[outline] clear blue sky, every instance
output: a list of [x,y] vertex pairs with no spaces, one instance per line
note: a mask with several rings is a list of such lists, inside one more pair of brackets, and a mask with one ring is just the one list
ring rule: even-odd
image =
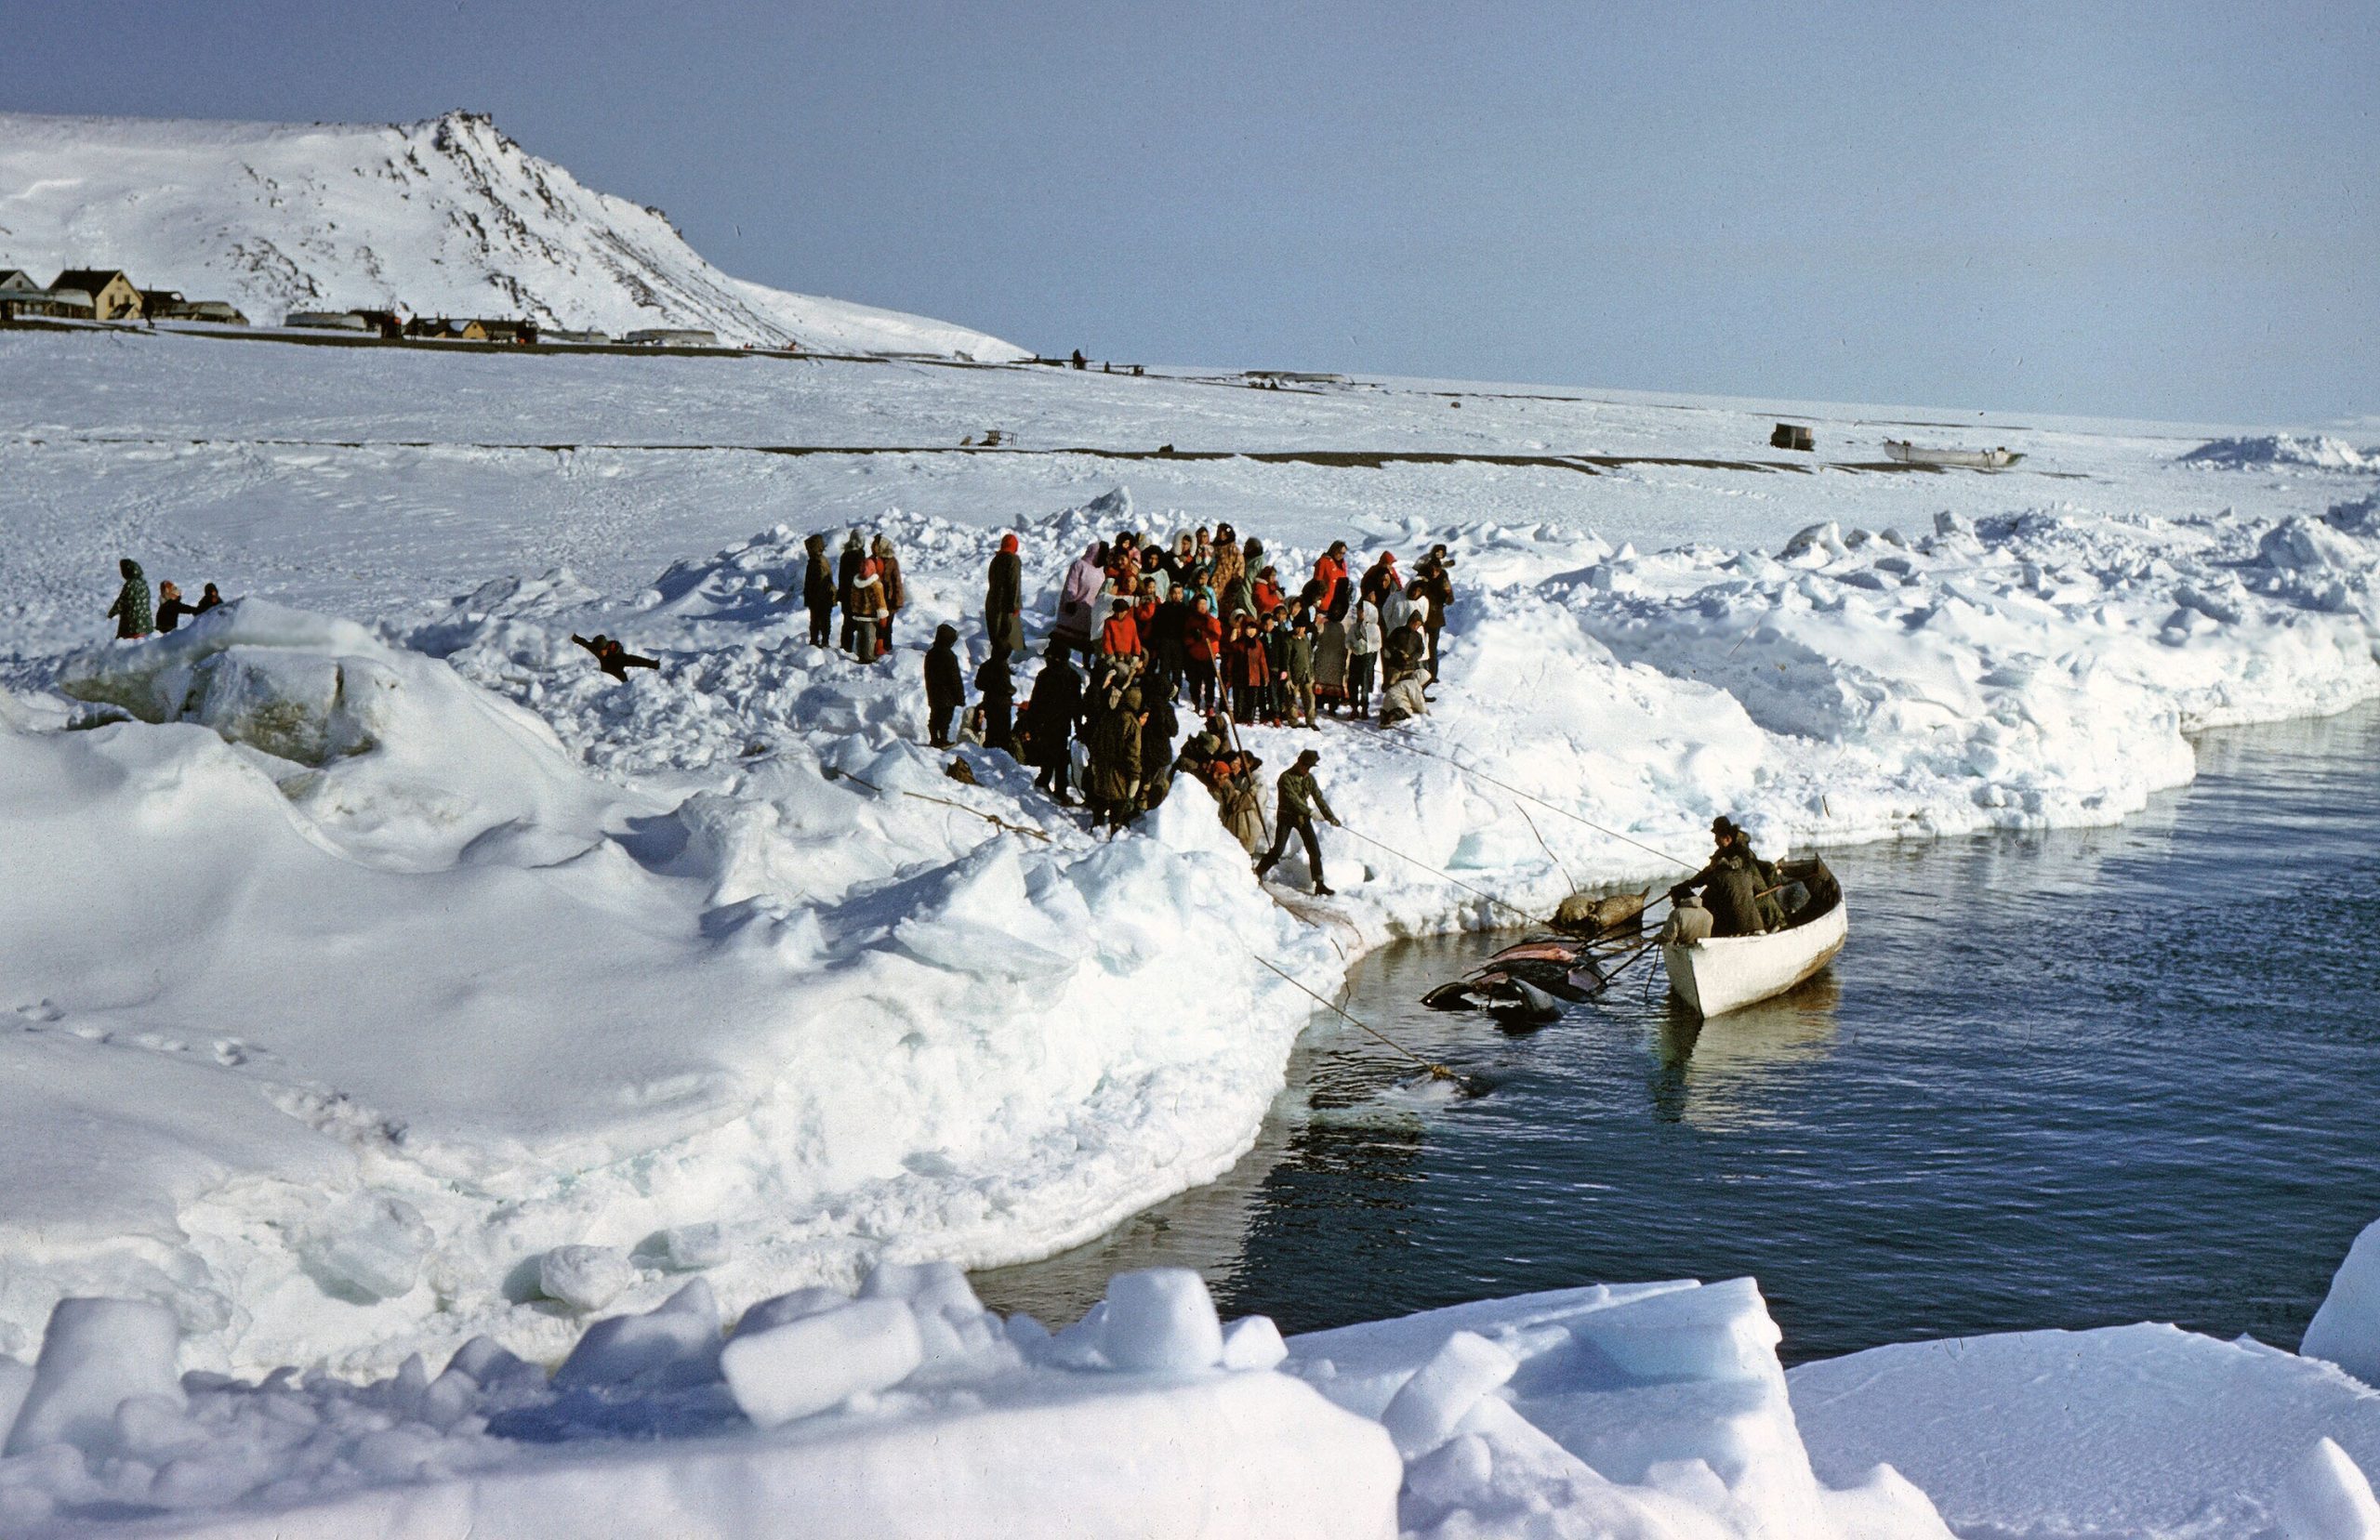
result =
[[2254,421],[2380,413],[2380,4],[2204,5],[1336,4],[742,5],[377,0],[368,5],[81,1],[8,7],[0,106],[21,111],[304,120],[412,120],[469,107],[590,184],[664,207],[703,253],[741,277],[961,321],[1045,350],[1152,361],[1327,368],[1657,389]]

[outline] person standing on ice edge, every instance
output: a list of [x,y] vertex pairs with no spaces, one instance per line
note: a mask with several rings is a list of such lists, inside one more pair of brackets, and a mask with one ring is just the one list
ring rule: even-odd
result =
[[153,629],[151,594],[140,564],[129,558],[120,559],[120,569],[124,581],[116,599],[106,612],[107,616],[118,620],[118,639],[136,639],[147,636]]
[[891,653],[892,623],[906,604],[906,597],[900,561],[889,537],[880,533],[875,537],[872,554],[880,586],[875,657],[881,658]]
[[926,653],[923,666],[929,713],[930,745],[937,749],[952,746],[950,728],[953,717],[964,704],[963,668],[954,649],[959,639],[957,629],[947,623],[939,625],[932,643]]
[[1025,647],[1021,615],[1022,597],[1021,559],[1017,535],[1011,532],[1001,536],[999,546],[989,566],[985,608],[985,624],[989,645],[997,652],[1022,652]]
[[1316,811],[1335,827],[1341,824],[1311,773],[1320,757],[1316,750],[1302,750],[1290,769],[1278,777],[1276,827],[1271,848],[1254,868],[1261,881],[1281,858],[1292,829],[1299,835],[1305,849],[1316,896],[1331,896],[1333,892],[1325,882],[1323,862],[1312,819]]
[[832,614],[838,597],[836,581],[826,556],[826,535],[813,533],[804,540],[807,559],[803,582],[803,600],[809,615],[809,643],[822,649],[828,646]]

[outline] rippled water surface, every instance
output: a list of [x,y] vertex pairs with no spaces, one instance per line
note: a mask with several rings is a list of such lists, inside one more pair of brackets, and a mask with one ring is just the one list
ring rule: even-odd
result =
[[1495,1296],[1603,1281],[1756,1274],[1797,1361],[1911,1337],[2157,1320],[2294,1347],[2351,1237],[2380,1207],[2380,710],[2335,719],[2215,733],[2200,743],[2201,779],[2121,828],[1867,847],[1829,853],[1852,902],[1852,938],[1832,972],[1792,995],[1700,1026],[1673,1013],[1655,972],[1534,1033],[1509,1036],[1485,1017],[1425,1011],[1417,997],[1494,949],[1481,937],[1402,944],[1368,957],[1352,975],[1352,1013],[1494,1086],[1474,1100],[1409,1084],[1407,1064],[1346,1026],[1316,1022],[1256,1150],[1222,1181],[1142,1214],[1102,1241],[1041,1264],[977,1275],[987,1302],[1070,1321],[1117,1268],[1172,1263],[1200,1269],[1227,1313],[1265,1312],[1294,1332]]

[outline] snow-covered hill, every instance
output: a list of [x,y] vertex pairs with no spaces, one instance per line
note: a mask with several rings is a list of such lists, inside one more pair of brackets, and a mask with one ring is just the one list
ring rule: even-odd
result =
[[141,286],[178,289],[194,297],[228,298],[258,322],[308,308],[398,308],[423,314],[529,316],[551,325],[620,332],[645,326],[709,328],[729,343],[1012,359],[1024,351],[982,333],[926,318],[770,289],[725,275],[693,250],[661,213],[586,187],[562,167],[527,153],[482,115],[454,112],[416,125],[276,125],[0,114],[0,268],[21,267],[45,283],[63,268],[124,268]]

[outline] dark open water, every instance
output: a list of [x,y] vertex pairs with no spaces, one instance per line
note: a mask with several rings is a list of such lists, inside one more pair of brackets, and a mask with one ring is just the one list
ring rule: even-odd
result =
[[1104,1240],[1045,1262],[977,1275],[987,1302],[1071,1321],[1118,1268],[1179,1263],[1204,1272],[1226,1314],[1263,1312],[1298,1332],[1488,1296],[1606,1281],[1756,1275],[1785,1333],[1789,1362],[1919,1337],[2156,1320],[2294,1347],[2351,1238],[2380,1206],[2380,709],[2336,718],[2210,734],[2200,743],[2201,779],[2121,828],[1865,847],[1829,854],[1852,902],[1852,939],[1832,972],[1794,994],[1698,1028],[1638,983],[1528,1036],[1508,1036],[1484,1017],[1433,1014],[1417,996],[1494,949],[1486,937],[1407,943],[1370,956],[1354,971],[1350,1010],[1422,1051],[1493,1081],[1492,1095],[1461,1102],[1408,1086],[1396,1058],[1328,1018],[1309,1031],[1258,1148],[1222,1181],[1140,1214]]

